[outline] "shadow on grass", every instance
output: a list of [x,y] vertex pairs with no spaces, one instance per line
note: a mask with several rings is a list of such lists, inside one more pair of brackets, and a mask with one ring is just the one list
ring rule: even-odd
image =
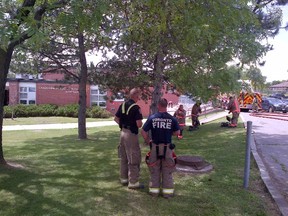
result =
[[[81,215],[78,209],[68,205],[58,200],[56,200],[45,195],[45,189],[47,182],[45,184],[40,180],[45,176],[23,169],[14,169],[13,171],[11,168],[7,169],[1,170],[1,175],[6,176],[3,178],[1,178],[0,188],[5,192],[7,201],[1,199],[0,206],[2,206],[0,212],[1,212],[6,208],[10,206],[10,209],[5,211],[3,215],[43,215],[47,214],[47,209],[49,212],[49,214],[57,214],[61,215],[62,213],[73,215]],[[12,207],[10,198],[12,193],[15,198],[15,203]]]
[[[58,215],[95,215],[88,211],[94,211],[104,215],[113,210],[113,206],[121,200],[127,200],[127,196],[126,187],[122,187],[118,182],[119,176],[117,149],[119,137],[119,132],[111,131],[99,131],[91,135],[88,140],[78,140],[75,134],[56,137],[49,137],[34,139],[32,137],[26,141],[21,145],[13,146],[13,150],[17,163],[25,166],[25,169],[17,169],[1,168],[0,175],[0,188],[13,199],[16,198],[22,200],[12,209],[7,211],[5,215],[10,212],[14,215],[22,215],[19,213],[30,215],[44,215],[48,209],[51,214]],[[0,206],[7,206],[9,202],[1,199]],[[141,193],[147,193],[144,190],[130,193],[137,196]],[[121,206],[117,204],[117,208],[125,211],[125,205]],[[131,201],[135,202],[135,197],[131,196]],[[84,208],[87,212],[83,212]]]

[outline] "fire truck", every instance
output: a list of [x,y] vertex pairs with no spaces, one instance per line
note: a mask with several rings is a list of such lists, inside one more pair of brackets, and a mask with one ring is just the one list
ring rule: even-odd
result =
[[248,81],[241,80],[242,84],[241,83],[242,89],[238,97],[239,107],[241,112],[248,112],[248,111],[253,109],[253,100],[255,95],[257,99],[258,109],[258,110],[262,109],[262,105],[261,107],[262,101],[262,97],[261,93],[253,91],[253,89],[251,83]]

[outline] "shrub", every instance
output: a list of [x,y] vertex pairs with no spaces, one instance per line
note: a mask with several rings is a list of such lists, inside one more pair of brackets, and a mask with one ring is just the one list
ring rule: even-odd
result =
[[[22,104],[21,109],[20,109],[16,112],[16,116],[20,117],[20,111],[22,115],[21,117],[35,117],[40,116],[40,111],[39,113],[38,105],[33,104],[33,105],[23,105]],[[18,108],[20,108],[19,106]]]
[[[18,104],[19,105],[11,106],[5,106],[4,109],[4,118],[19,117],[26,117],[47,116],[53,116],[74,117],[78,117],[78,109],[79,105],[77,104],[71,104],[63,106],[59,106],[51,104],[32,105],[28,105]],[[86,117],[95,118],[108,118],[112,116],[112,114],[106,110],[98,106],[94,106],[90,108],[87,108],[86,113]]]
[[79,105],[77,104],[68,104],[70,105],[60,106],[59,106],[55,113],[56,116],[71,117],[78,117],[78,109]]
[[40,116],[54,116],[58,107],[57,105],[49,104],[41,104],[43,105],[38,105],[39,115]]
[[91,108],[87,109],[87,117],[94,118],[108,118],[112,116],[112,114],[106,110],[98,106],[92,106]]
[[12,107],[12,108],[14,112],[14,116],[17,117],[28,117],[29,115],[28,111],[30,106],[32,105],[27,106],[22,104],[19,104]]
[[13,115],[14,117],[13,108],[12,106],[11,106],[4,106],[4,111],[3,118],[12,118]]

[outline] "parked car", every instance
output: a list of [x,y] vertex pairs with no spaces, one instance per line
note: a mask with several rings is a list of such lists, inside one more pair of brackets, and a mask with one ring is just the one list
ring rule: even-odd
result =
[[269,96],[270,97],[277,98],[283,100],[281,99],[286,99],[288,98],[284,95],[286,94],[280,93],[276,93]]
[[285,105],[283,109],[283,113],[287,113],[288,111],[288,99],[282,99],[282,100]]
[[285,109],[285,103],[281,100],[277,98],[269,97],[265,97],[267,98],[262,98],[262,110],[264,110],[268,112],[273,112],[277,111],[286,112],[284,111]]

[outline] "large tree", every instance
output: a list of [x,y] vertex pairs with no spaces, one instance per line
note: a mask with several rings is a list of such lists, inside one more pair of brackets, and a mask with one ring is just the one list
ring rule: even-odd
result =
[[[161,96],[161,90],[164,84],[170,84],[177,88],[178,92],[184,93],[188,92],[206,99],[210,98],[216,91],[222,91],[233,86],[238,77],[231,74],[227,68],[226,63],[236,58],[241,61],[241,65],[254,63],[267,52],[271,47],[267,44],[262,45],[261,41],[267,37],[276,33],[279,27],[281,15],[280,10],[271,8],[278,3],[285,4],[287,1],[236,1],[232,0],[196,1],[179,0],[179,1],[166,0],[128,1],[122,1],[117,5],[119,13],[117,15],[122,24],[117,35],[114,50],[118,58],[103,65],[112,67],[117,61],[134,69],[132,73],[127,70],[127,75],[112,78],[123,87],[125,78],[132,79],[140,74],[146,79],[142,86],[147,86],[147,82],[153,87],[151,112],[155,111],[157,102]],[[108,70],[105,75],[110,75]]]
[[243,78],[246,79],[250,80],[254,91],[258,91],[263,89],[266,81],[266,77],[263,76],[260,69],[256,67],[251,66],[249,69],[244,71],[244,75]]
[[[67,79],[73,80],[79,84],[79,97],[78,120],[78,139],[87,139],[86,126],[86,107],[87,103],[86,96],[86,86],[88,82],[88,78],[89,74],[86,54],[95,50],[99,51],[102,49],[104,41],[107,37],[105,31],[107,28],[109,21],[106,19],[108,14],[108,6],[109,1],[97,0],[92,0],[90,1],[70,1],[65,7],[53,12],[45,21],[45,26],[43,29],[46,40],[41,40],[42,42],[40,46],[36,47],[32,53],[40,55],[40,61],[49,68],[55,71],[61,71],[66,74]],[[35,48],[35,45],[31,44],[27,44],[30,49]],[[56,19],[56,22],[50,22]]]
[[0,164],[6,164],[3,153],[2,136],[4,102],[5,88],[8,74],[13,53],[16,47],[23,43],[27,40],[33,37],[37,32],[41,26],[41,22],[46,12],[61,7],[67,3],[67,0],[54,0],[48,1],[26,0],[21,1],[11,0],[3,0],[0,5],[0,28],[1,26],[0,36],[0,102]]

